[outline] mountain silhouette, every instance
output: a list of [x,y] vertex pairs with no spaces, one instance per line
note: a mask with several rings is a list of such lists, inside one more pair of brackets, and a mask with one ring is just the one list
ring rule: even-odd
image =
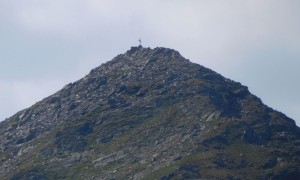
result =
[[248,88],[217,73],[200,65],[193,63],[181,56],[179,52],[166,48],[146,48],[139,46],[131,49],[94,69],[83,78],[73,83],[68,84],[59,91],[0,123],[0,176],[4,179],[138,179],[291,179],[300,179],[300,128],[295,125],[295,121],[263,104],[259,98],[249,92]]

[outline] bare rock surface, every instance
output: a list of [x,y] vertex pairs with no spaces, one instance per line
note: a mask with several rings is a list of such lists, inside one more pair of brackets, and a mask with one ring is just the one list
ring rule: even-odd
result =
[[66,85],[63,89],[0,123],[0,177],[5,179],[166,179],[300,179],[300,128],[296,126],[293,120],[263,104],[260,99],[249,92],[247,87],[224,77],[217,73],[200,65],[192,63],[180,55],[177,51],[166,48],[153,48],[133,47],[125,53],[117,56],[112,60],[94,69],[83,78],[73,83]]

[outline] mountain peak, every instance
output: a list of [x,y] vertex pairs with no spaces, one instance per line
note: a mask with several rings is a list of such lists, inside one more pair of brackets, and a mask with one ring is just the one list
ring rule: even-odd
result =
[[141,46],[137,46],[139,47],[131,47],[131,49],[127,51],[124,55],[130,58],[135,61],[140,61],[153,59],[158,58],[156,59],[167,60],[173,60],[180,57],[181,60],[185,59],[179,54],[179,52],[172,49],[167,48],[159,47],[153,49],[149,48],[145,48]]
[[17,113],[0,124],[0,175],[5,179],[62,179],[66,178],[95,179],[205,179],[300,179],[299,151],[300,129],[293,120],[263,104],[260,99],[250,93],[247,87],[228,79],[213,71],[200,65],[193,63],[181,56],[179,52],[171,49],[161,47],[152,49],[139,46],[131,49],[94,69],[85,77],[73,83],[66,85],[63,89],[28,108]]
[[129,50],[123,54],[120,54],[108,62],[99,67],[95,69],[90,73],[100,75],[99,73],[107,72],[116,71],[122,72],[126,74],[136,70],[141,71],[140,73],[147,70],[155,70],[152,68],[159,69],[169,69],[173,68],[177,69],[181,66],[185,66],[190,63],[188,60],[181,56],[179,52],[172,49],[167,48],[159,47],[153,49],[149,48],[145,48],[141,46],[133,47]]

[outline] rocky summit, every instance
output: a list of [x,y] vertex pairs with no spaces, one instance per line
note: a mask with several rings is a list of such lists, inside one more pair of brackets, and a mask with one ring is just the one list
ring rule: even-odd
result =
[[17,113],[0,124],[0,179],[92,179],[160,179],[164,180],[175,179],[300,179],[300,128],[296,126],[295,121],[263,104],[261,100],[249,92],[247,87],[224,77],[217,73],[200,65],[191,62],[183,57],[175,50],[164,48],[151,49],[139,46],[132,47],[129,51],[94,69],[87,75],[76,82],[66,85],[63,89],[28,108]]

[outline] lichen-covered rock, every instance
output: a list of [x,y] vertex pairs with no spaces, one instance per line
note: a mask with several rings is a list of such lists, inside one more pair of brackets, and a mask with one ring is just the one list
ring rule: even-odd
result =
[[63,89],[28,108],[19,112],[10,118],[0,123],[0,176],[4,179],[202,179],[300,179],[300,130],[293,120],[263,104],[260,99],[250,93],[247,87],[225,78],[215,72],[200,65],[192,63],[180,55],[177,51],[165,48],[153,48],[133,47],[125,53],[119,55],[112,60],[94,69],[85,77],[73,83],[66,85]]

